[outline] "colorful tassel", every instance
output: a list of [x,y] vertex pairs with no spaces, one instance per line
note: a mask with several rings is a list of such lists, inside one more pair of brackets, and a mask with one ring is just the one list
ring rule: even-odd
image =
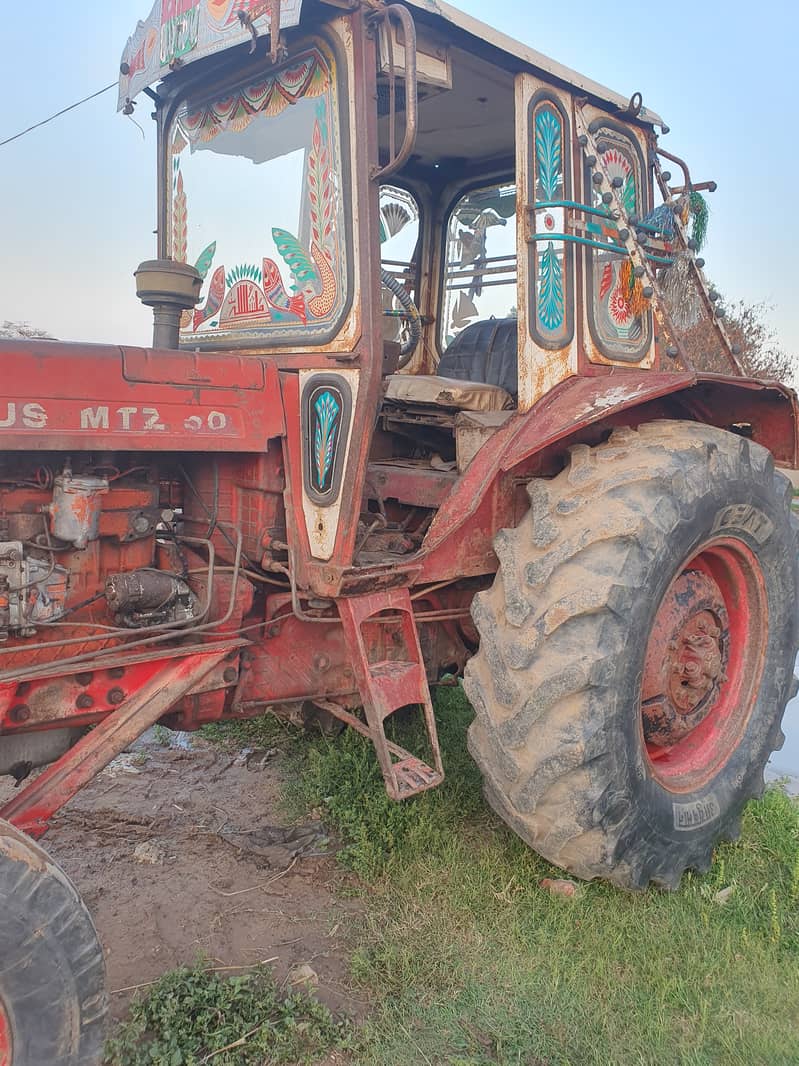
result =
[[693,216],[692,239],[696,245],[696,250],[700,251],[705,243],[707,233],[709,217],[709,207],[704,197],[699,192],[693,191],[690,194],[690,210]]
[[644,314],[647,308],[647,301],[643,294],[643,286],[640,280],[634,276],[632,259],[627,258],[622,262],[619,273],[619,284],[620,290],[633,316],[640,317]]

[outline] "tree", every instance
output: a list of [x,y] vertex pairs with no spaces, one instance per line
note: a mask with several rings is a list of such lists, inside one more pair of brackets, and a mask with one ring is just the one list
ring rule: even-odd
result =
[[51,334],[37,327],[32,326],[26,322],[17,322],[6,320],[0,324],[0,339],[55,339]]
[[[763,302],[752,304],[740,300],[726,307],[725,325],[732,342],[740,348],[738,358],[748,376],[790,382],[798,368],[796,358],[783,349],[768,319],[771,307]],[[722,351],[720,341],[708,317],[704,315],[697,324],[681,334],[681,339],[693,366],[698,370],[721,373],[731,373],[730,361]]]

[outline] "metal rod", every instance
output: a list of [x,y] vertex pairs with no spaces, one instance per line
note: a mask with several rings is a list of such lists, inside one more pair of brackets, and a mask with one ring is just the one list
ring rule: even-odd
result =
[[557,201],[540,201],[528,207],[529,212],[534,213],[539,210],[558,208],[567,208],[608,219],[612,221],[616,220],[614,214],[605,209],[593,207],[573,200],[559,200]]
[[671,194],[681,194],[693,191],[704,191],[715,192],[717,188],[717,183],[713,180],[697,183],[691,186],[685,186],[671,187]]
[[527,237],[527,242],[532,243],[543,241],[561,241],[580,244],[586,246],[609,252],[626,255],[628,254],[626,248],[621,246],[608,243],[604,243],[581,237],[575,235],[560,233],[550,233],[548,234],[533,234]]

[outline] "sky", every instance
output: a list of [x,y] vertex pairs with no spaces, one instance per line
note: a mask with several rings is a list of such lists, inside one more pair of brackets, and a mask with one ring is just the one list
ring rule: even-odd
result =
[[[460,0],[458,7],[627,96],[636,91],[672,128],[661,144],[687,160],[695,180],[715,179],[706,259],[708,272],[728,300],[766,301],[779,342],[799,360],[799,297],[796,292],[799,254],[799,213],[795,205],[799,167],[793,86],[798,66],[799,9],[787,0],[763,0],[758,4],[706,2],[682,9],[651,3],[627,8],[578,0],[549,9],[526,0]],[[0,151],[0,319],[27,320],[62,339],[144,344],[150,340],[151,316],[136,300],[133,271],[140,261],[155,256],[155,136],[147,99],[141,96],[135,117],[145,132],[116,112],[116,95],[114,90]],[[150,0],[41,4],[34,19],[29,5],[3,0],[0,77],[0,140],[115,80],[121,50],[138,19],[149,15]]]

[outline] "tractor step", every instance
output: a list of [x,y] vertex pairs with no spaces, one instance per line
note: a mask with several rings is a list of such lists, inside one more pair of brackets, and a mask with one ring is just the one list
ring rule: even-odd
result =
[[[394,589],[363,596],[338,600],[338,607],[347,642],[354,674],[363,704],[366,723],[345,712],[333,712],[368,736],[373,742],[389,796],[396,800],[402,800],[436,786],[443,781],[444,775],[432,703],[411,600],[408,589]],[[432,767],[389,740],[385,733],[385,721],[399,709],[414,705],[420,706],[432,757]],[[386,658],[389,649],[393,657]]]
[[441,783],[444,777],[443,773],[431,767],[412,755],[408,756],[393,765],[393,772],[401,799],[435,787]]

